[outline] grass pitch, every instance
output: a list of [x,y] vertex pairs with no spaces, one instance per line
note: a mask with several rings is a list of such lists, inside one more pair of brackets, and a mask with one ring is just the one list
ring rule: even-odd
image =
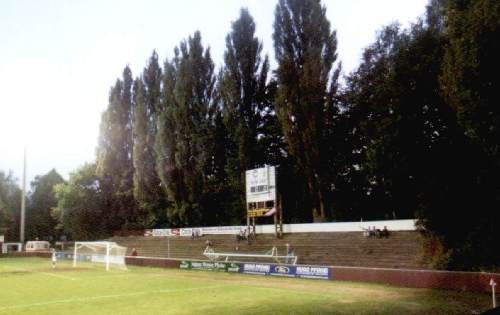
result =
[[476,314],[489,308],[490,298],[486,295],[441,290],[411,289],[380,285],[335,281],[292,279],[211,272],[139,267],[129,267],[128,271],[113,270],[106,273],[103,267],[73,269],[69,263],[59,262],[54,271],[50,264],[50,259],[38,258],[1,258],[0,263],[0,314],[70,314],[74,315],[85,314],[149,314],[341,314]]

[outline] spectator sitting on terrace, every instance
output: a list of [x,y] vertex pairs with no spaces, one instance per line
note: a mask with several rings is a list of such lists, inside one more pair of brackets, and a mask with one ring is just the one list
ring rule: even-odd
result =
[[208,247],[211,247],[212,246],[212,242],[210,240],[206,240],[205,244],[207,248]]
[[198,237],[200,236],[198,235],[197,230],[196,232],[194,228],[192,231],[191,238],[194,239]]
[[380,230],[376,229],[376,227],[375,226],[371,227],[369,225],[367,229],[362,227],[361,227],[363,230],[363,236],[368,237],[370,237],[379,236]]
[[256,236],[255,231],[248,229],[249,230],[245,230],[245,238],[247,241],[248,245],[250,245],[252,244],[252,240],[255,240],[256,238]]
[[131,256],[137,256],[138,254],[136,248],[133,248],[131,254]]
[[390,234],[387,228],[387,226],[384,226],[383,230],[381,231],[380,232],[380,237],[384,237],[385,238],[389,237],[389,233]]
[[371,227],[366,228],[362,227],[361,228],[363,231],[363,236],[365,237],[369,237],[371,233]]
[[236,238],[238,242],[242,240],[246,239],[246,229],[240,229],[239,233],[240,234],[236,235]]

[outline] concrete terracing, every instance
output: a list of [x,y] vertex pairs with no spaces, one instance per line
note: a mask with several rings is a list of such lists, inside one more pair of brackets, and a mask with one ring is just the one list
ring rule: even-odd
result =
[[422,239],[418,231],[393,231],[388,238],[365,237],[362,232],[326,232],[304,233],[288,233],[281,239],[277,239],[271,234],[258,234],[256,240],[249,245],[246,241],[236,242],[236,235],[207,235],[194,239],[179,236],[159,237],[130,236],[126,237],[113,237],[112,241],[128,248],[128,255],[134,247],[140,256],[188,259],[207,259],[203,255],[206,240],[210,240],[215,251],[222,252],[264,253],[276,245],[279,255],[286,255],[286,244],[289,243],[298,257],[298,264],[373,267],[419,269],[425,267],[421,261]]

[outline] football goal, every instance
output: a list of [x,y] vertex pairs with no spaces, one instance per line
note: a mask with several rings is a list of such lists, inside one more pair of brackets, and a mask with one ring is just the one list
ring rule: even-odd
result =
[[289,264],[296,265],[298,257],[292,253],[285,255],[279,255],[276,245],[272,249],[264,253],[254,253],[232,252],[216,252],[213,247],[207,246],[203,254],[205,256],[211,260],[216,261],[223,258],[225,262],[234,261],[238,261],[237,258],[244,259],[269,259],[277,263]]
[[104,265],[106,270],[110,270],[111,267],[121,269],[126,269],[125,259],[126,247],[120,246],[114,242],[102,241],[96,242],[75,242],[73,252],[73,267],[76,267],[81,264],[88,265],[88,264],[97,265]]

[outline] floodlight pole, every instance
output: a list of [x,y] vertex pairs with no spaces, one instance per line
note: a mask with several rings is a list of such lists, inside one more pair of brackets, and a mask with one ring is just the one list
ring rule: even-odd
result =
[[21,204],[20,223],[20,242],[24,244],[25,238],[25,210],[26,180],[26,148],[25,146],[24,151],[23,169],[22,188]]

